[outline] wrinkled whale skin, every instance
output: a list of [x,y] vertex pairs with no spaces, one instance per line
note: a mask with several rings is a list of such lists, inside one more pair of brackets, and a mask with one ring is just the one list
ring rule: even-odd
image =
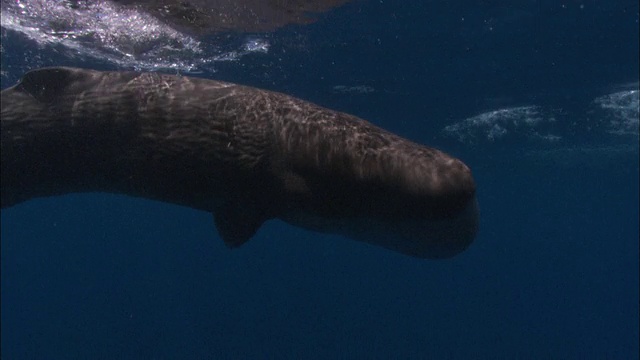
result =
[[280,93],[218,81],[156,73],[108,72],[71,68],[46,68],[27,72],[19,83],[1,92],[1,205],[3,209],[34,198],[81,192],[111,192],[161,201],[212,212],[221,237],[231,247],[239,246],[251,238],[264,221],[276,218],[310,230],[338,234],[420,258],[446,258],[461,253],[474,239],[478,226],[478,211],[475,196],[476,187],[469,168],[460,161],[438,150],[417,144],[390,133],[354,116],[331,110]]

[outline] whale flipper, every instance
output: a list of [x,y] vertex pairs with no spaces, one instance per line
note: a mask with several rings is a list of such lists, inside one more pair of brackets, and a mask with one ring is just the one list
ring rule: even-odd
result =
[[242,245],[253,237],[257,231],[267,219],[249,206],[240,206],[238,202],[229,202],[217,208],[213,214],[216,227],[220,236],[225,244],[230,248],[236,248]]

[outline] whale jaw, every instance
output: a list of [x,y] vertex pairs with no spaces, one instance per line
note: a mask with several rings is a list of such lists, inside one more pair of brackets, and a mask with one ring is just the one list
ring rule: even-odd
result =
[[446,259],[457,255],[467,249],[473,241],[478,231],[479,217],[477,202],[475,197],[464,209],[454,215],[436,219],[426,219],[410,218],[392,221],[374,217],[364,217],[360,216],[329,219],[302,212],[292,213],[281,217],[282,220],[292,225],[318,232],[343,236],[350,239],[381,247],[416,258],[427,259]]

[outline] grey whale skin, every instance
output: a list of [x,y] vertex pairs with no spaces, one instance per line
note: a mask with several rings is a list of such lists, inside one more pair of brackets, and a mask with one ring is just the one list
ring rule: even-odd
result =
[[465,250],[474,239],[478,226],[475,184],[469,168],[460,161],[440,151],[413,143],[351,115],[331,110],[279,93],[218,81],[153,73],[108,72],[58,67],[29,71],[16,85],[1,92],[1,205],[3,209],[34,198],[81,192],[109,192],[162,201],[211,212],[220,235],[228,246],[236,247],[250,239],[265,220],[276,219],[314,231],[338,234],[420,258],[448,258]]

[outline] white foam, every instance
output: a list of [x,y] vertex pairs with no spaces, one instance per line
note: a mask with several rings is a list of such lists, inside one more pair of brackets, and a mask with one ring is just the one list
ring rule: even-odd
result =
[[443,129],[443,133],[464,143],[476,143],[484,141],[495,142],[509,137],[513,137],[517,136],[532,139],[554,142],[561,139],[560,135],[545,132],[541,128],[556,121],[555,116],[542,110],[539,106],[528,106],[512,107],[494,110],[477,115],[448,126]]
[[187,72],[201,70],[216,61],[238,60],[242,55],[255,52],[268,52],[269,44],[266,40],[256,37],[248,38],[239,50],[226,53],[217,49],[216,44],[205,44],[193,37],[178,31],[141,10],[134,8],[120,6],[105,0],[79,2],[73,7],[69,1],[57,0],[19,0],[2,2],[1,25],[4,29],[19,32],[42,47],[51,46],[61,46],[68,51],[64,54],[72,58],[90,57],[110,62],[119,66],[143,70],[174,69]]
[[639,135],[639,91],[636,89],[616,92],[599,97],[594,100],[595,104],[608,113],[606,120],[608,123],[608,132],[621,135]]

